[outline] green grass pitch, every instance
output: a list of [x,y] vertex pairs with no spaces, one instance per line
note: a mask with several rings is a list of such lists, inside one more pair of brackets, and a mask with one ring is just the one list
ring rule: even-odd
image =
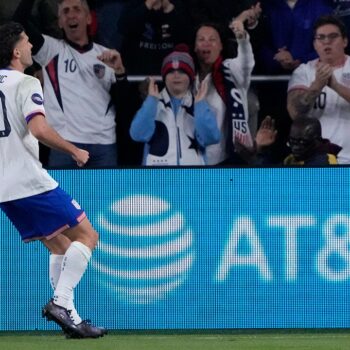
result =
[[350,329],[346,330],[303,330],[246,330],[240,331],[236,330],[217,332],[203,331],[190,333],[186,332],[123,332],[111,332],[105,337],[98,339],[73,340],[65,339],[61,333],[55,332],[4,332],[0,333],[0,350],[7,350],[112,350],[116,349],[125,350],[224,350],[313,350],[350,350]]

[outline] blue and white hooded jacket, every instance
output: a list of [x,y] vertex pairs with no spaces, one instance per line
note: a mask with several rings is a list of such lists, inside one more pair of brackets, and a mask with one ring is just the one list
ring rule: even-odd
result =
[[195,166],[206,165],[205,154],[205,147],[211,144],[219,143],[220,137],[220,133],[216,121],[215,115],[208,103],[204,100],[194,103],[194,98],[190,90],[181,100],[175,99],[170,97],[166,88],[161,91],[159,99],[153,96],[148,96],[135,116],[130,129],[130,134],[133,140],[146,143],[144,151],[143,165],[152,166]]

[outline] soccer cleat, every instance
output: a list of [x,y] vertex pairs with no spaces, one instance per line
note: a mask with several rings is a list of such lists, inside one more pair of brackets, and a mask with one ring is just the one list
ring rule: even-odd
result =
[[78,331],[77,326],[73,323],[67,310],[67,309],[64,308],[55,304],[54,304],[53,300],[51,300],[43,307],[42,312],[42,317],[44,317],[49,321],[53,321],[59,325],[61,327],[65,334],[70,334],[74,333]]
[[75,339],[90,338],[94,338],[103,337],[106,333],[107,335],[107,331],[105,328],[93,326],[90,320],[85,320],[80,323],[80,324],[76,325],[77,330],[73,332],[65,332],[66,338]]

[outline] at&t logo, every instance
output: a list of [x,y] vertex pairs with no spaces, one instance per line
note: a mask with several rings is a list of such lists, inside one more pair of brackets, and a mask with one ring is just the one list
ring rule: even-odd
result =
[[100,214],[99,221],[100,240],[97,250],[96,258],[93,265],[102,277],[103,284],[117,295],[119,299],[130,303],[143,304],[153,303],[166,298],[168,294],[181,286],[185,281],[194,261],[193,235],[182,214],[173,208],[170,203],[160,198],[146,195],[135,195],[115,201],[105,212]]

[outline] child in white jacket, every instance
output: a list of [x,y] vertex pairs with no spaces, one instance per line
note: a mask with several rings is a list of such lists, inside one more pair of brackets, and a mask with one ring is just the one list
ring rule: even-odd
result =
[[207,84],[202,84],[195,98],[191,90],[195,75],[194,63],[185,45],[180,45],[163,60],[161,73],[165,86],[160,93],[153,77],[149,79],[148,96],[135,116],[130,129],[130,136],[136,141],[145,142],[143,165],[152,166],[171,166],[184,165],[189,166],[206,165],[205,154],[206,146],[220,142],[220,134],[213,111],[204,98],[207,91]]

